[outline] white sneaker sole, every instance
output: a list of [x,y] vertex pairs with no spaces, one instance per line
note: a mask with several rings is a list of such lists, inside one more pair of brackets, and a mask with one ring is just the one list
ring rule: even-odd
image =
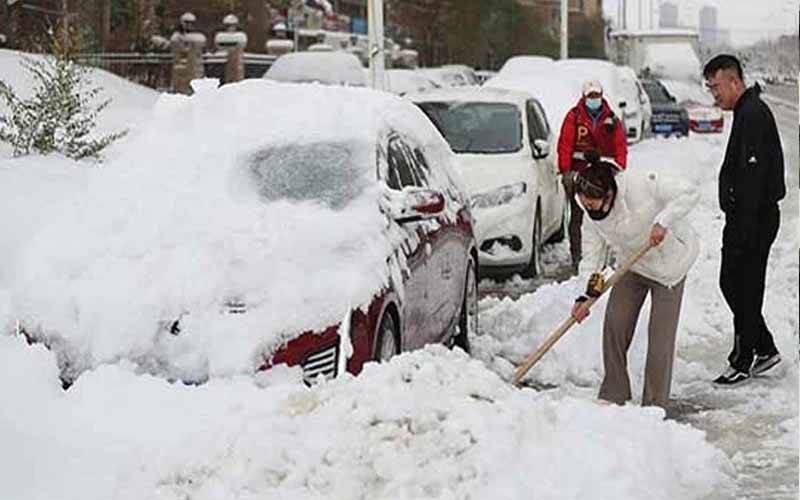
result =
[[774,367],[778,364],[780,363],[781,359],[780,357],[776,357],[774,361],[770,364],[765,366],[763,366],[757,371],[753,370],[751,375],[760,375]]

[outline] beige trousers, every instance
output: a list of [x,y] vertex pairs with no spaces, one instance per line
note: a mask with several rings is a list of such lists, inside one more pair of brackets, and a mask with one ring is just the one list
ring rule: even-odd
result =
[[605,315],[603,330],[603,351],[604,377],[598,398],[620,404],[631,399],[630,381],[627,368],[627,352],[633,338],[640,310],[647,295],[651,294],[651,310],[648,329],[648,341],[642,405],[666,406],[669,400],[676,337],[685,280],[671,288],[667,287],[633,272],[628,272],[612,289]]

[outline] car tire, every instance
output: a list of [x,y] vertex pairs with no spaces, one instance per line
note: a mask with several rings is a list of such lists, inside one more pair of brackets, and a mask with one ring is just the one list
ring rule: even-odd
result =
[[534,219],[534,225],[532,234],[531,257],[527,265],[521,274],[523,278],[529,279],[537,277],[541,273],[540,250],[539,245],[542,240],[541,212],[538,201]]
[[399,330],[394,317],[389,311],[385,311],[379,325],[377,337],[374,359],[380,362],[385,362],[389,360],[395,355],[399,354],[400,350],[399,335]]
[[477,276],[475,260],[470,257],[465,280],[465,287],[461,310],[459,315],[458,330],[457,334],[452,338],[451,347],[459,347],[468,354],[471,352],[470,339],[470,335],[476,333],[478,325],[478,291]]

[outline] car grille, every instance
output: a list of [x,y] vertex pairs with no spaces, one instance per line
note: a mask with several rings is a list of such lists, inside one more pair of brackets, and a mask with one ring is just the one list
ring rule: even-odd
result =
[[309,383],[316,379],[321,374],[327,379],[335,378],[336,374],[338,357],[338,343],[324,348],[308,356],[302,363],[304,381]]
[[661,113],[652,115],[652,121],[660,123],[680,123],[681,119],[680,120],[680,115],[667,113]]

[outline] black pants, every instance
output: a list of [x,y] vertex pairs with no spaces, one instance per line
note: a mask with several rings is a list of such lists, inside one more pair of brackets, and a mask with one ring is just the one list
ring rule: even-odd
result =
[[736,246],[737,231],[735,218],[727,216],[723,236],[722,258],[720,276],[720,288],[734,316],[734,345],[728,359],[731,366],[741,371],[749,372],[755,355],[774,354],[778,352],[771,333],[766,325],[762,312],[765,288],[766,271],[769,252],[777,234],[780,221],[780,213],[776,205],[759,213],[759,225],[757,229],[757,244],[751,248],[743,249]]
[[573,265],[577,266],[582,257],[582,228],[583,212],[575,199],[575,184],[574,179],[575,173],[571,171],[562,175],[562,183],[564,187],[566,195],[569,201],[571,210],[571,216],[568,227],[569,233],[570,252]]

